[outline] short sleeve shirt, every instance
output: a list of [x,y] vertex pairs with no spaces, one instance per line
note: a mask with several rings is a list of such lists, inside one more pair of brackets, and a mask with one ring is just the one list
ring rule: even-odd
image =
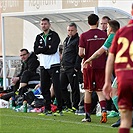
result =
[[[102,46],[107,38],[107,33],[99,29],[92,29],[88,30],[88,31],[81,34],[79,43],[79,47],[81,47],[85,49],[85,55],[84,60],[88,59],[90,56]],[[92,63],[92,68],[95,69],[103,69],[105,68],[106,60],[106,53],[104,53],[104,54],[100,56],[97,60],[93,60]]]
[[108,50],[110,47],[112,43],[112,41],[115,35],[114,33],[111,33],[106,40],[102,47],[106,50]]
[[129,25],[122,28],[118,30],[114,38],[110,49],[110,53],[113,53],[114,54],[116,58],[115,59],[115,70],[119,69],[123,70],[124,69],[130,70],[128,69],[133,69],[133,23]]

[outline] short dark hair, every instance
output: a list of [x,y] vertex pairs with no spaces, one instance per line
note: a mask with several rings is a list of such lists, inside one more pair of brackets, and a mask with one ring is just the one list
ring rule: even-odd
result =
[[41,21],[48,21],[46,22],[50,23],[50,20],[47,18],[42,18]]
[[109,24],[112,29],[113,32],[116,32],[120,27],[120,23],[118,21],[114,20],[109,20],[108,24]]
[[102,19],[108,19],[108,21],[111,20],[108,16],[103,16]]
[[69,26],[71,27],[74,26],[77,30],[77,25],[73,22],[74,23],[70,23]]
[[91,25],[96,25],[99,20],[99,17],[95,14],[90,14],[88,17],[88,24]]
[[19,51],[21,52],[26,51],[27,55],[29,52],[26,48],[24,48]]

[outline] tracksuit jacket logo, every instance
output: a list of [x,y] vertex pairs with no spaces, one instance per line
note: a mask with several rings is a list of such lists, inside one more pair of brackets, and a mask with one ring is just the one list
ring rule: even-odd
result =
[[59,73],[58,69],[57,71],[56,69],[56,73]]

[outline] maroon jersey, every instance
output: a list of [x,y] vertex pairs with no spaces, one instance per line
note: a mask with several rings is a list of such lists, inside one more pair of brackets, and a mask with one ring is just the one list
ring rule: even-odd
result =
[[[85,55],[84,60],[88,59],[89,57],[103,45],[107,37],[107,33],[103,31],[102,31],[99,29],[92,29],[88,30],[88,31],[81,34],[80,39],[79,47],[85,48]],[[98,59],[92,61],[92,68],[95,69],[103,69],[105,68],[106,60],[106,53],[102,54]]]
[[109,52],[114,54],[116,58],[115,59],[115,69],[116,73],[118,70],[119,72],[124,70],[128,70],[133,71],[133,21],[131,22],[130,23],[130,24],[124,27],[119,30],[118,31],[115,36],[112,43],[110,50],[111,51]]

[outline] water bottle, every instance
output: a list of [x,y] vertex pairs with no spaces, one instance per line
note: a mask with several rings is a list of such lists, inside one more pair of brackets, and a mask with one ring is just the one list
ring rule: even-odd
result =
[[9,100],[9,108],[12,109],[13,107],[13,101],[12,96]]
[[26,114],[27,110],[27,101],[23,101],[23,112],[25,112]]
[[99,103],[96,105],[96,116],[100,116],[101,114],[101,107]]

